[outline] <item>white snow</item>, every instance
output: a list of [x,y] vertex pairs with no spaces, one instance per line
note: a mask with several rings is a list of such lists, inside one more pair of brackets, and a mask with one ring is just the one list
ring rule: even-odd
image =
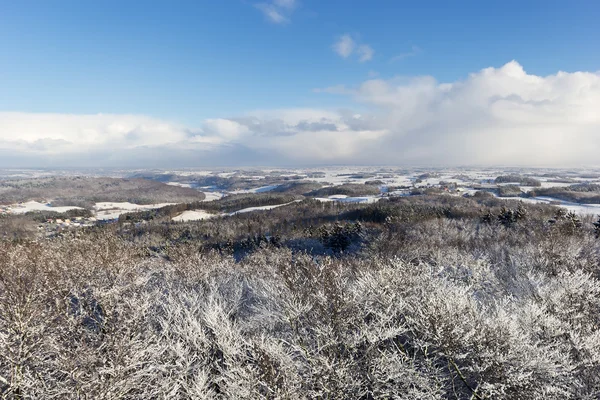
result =
[[271,191],[280,186],[278,185],[268,185],[270,186],[265,186],[254,189],[253,189],[255,193],[261,193]]
[[177,216],[172,218],[173,221],[181,222],[192,221],[202,220],[212,218],[219,216],[218,214],[212,214],[207,212],[203,210],[188,210]]
[[372,196],[350,197],[343,195],[334,195],[327,198],[313,198],[316,200],[323,202],[329,202],[334,201],[346,203],[374,203],[380,200],[381,197]]
[[247,189],[241,189],[228,192],[231,194],[239,194],[258,193],[262,193],[271,191],[277,188],[280,185],[271,185],[267,186],[263,186],[255,188]]
[[172,186],[176,186],[180,187],[191,188],[192,186],[192,185],[188,183],[172,182],[168,182],[165,184]]
[[365,196],[361,197],[349,197],[338,199],[337,200],[337,201],[347,203],[374,203],[380,200],[380,197],[370,196]]
[[541,182],[541,186],[542,188],[561,187],[567,187],[572,185],[576,183],[557,182],[553,182],[543,181]]
[[498,198],[517,200],[529,203],[541,204],[560,203],[558,204],[554,204],[580,215],[591,215],[600,214],[600,204],[582,204],[560,200],[552,197],[540,196],[541,197],[527,198],[506,198],[500,197]]
[[133,211],[142,211],[161,208],[165,206],[177,204],[175,203],[164,203],[145,205],[140,205],[128,202],[100,202],[95,204],[94,208],[96,212],[96,218],[99,220],[103,220],[116,219],[122,214]]
[[205,195],[205,199],[202,201],[212,201],[220,199],[224,196],[224,194],[220,192],[203,192]]
[[231,216],[238,214],[250,212],[255,211],[269,210],[280,207],[285,206],[296,202],[303,201],[301,200],[296,200],[291,202],[277,205],[262,206],[256,207],[251,207],[239,210],[229,214]]
[[19,204],[11,206],[10,212],[16,214],[23,214],[32,211],[52,211],[60,213],[75,209],[82,209],[81,207],[69,206],[54,207],[34,201],[30,201],[28,202]]

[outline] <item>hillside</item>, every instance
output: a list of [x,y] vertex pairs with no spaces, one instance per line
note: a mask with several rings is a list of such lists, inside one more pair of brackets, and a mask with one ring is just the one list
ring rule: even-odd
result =
[[[489,195],[464,198],[444,195],[386,198],[375,204],[324,202],[308,199],[280,208],[185,223],[153,218],[142,223],[118,223],[65,232],[42,241],[19,238],[22,216],[1,217],[15,232],[0,243],[0,394],[6,398],[79,398],[79,392],[91,398],[270,398],[535,399],[594,398],[600,387],[600,277],[598,228],[589,217],[581,218],[553,206],[500,200]],[[283,200],[277,196],[263,194],[234,197],[215,202],[215,211]]]
[[96,202],[129,202],[137,204],[150,204],[170,202],[179,203],[204,200],[204,194],[193,189],[189,188],[168,185],[157,181],[142,179],[81,177],[56,177],[0,181],[0,204],[12,204],[32,200],[41,201],[52,200],[52,206],[77,206],[89,208]]

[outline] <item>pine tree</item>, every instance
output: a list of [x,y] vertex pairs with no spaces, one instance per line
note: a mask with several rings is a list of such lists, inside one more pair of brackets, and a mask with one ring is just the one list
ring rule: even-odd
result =
[[600,238],[600,216],[599,216],[597,221],[593,223],[594,227],[594,231],[596,238]]

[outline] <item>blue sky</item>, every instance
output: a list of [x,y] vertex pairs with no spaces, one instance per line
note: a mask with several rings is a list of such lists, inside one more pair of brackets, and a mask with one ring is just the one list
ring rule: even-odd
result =
[[[362,112],[373,107],[373,103],[356,101],[356,96],[314,90],[342,85],[346,88],[357,87],[372,79],[397,82],[430,75],[439,82],[460,82],[487,67],[499,68],[514,59],[531,75],[543,77],[562,71],[596,73],[600,67],[600,1],[382,1],[314,0],[126,1],[0,1],[0,112],[72,114],[78,115],[111,114],[141,115],[200,130],[207,119],[232,118],[261,110],[292,109],[353,110]],[[342,37],[352,42],[345,53],[334,46]]]
[[[300,1],[289,14],[289,22],[281,24],[270,22],[252,2],[239,0],[151,2],[113,1],[22,1],[2,1],[0,16],[0,110],[81,113],[141,113],[192,124],[209,117],[227,117],[255,109],[286,107],[336,107],[342,100],[313,92],[314,88],[361,82],[376,72],[381,77],[431,75],[442,81],[453,81],[487,66],[499,66],[516,58],[531,73],[546,75],[557,71],[600,70],[600,3],[595,1],[558,2],[554,1],[418,1]],[[337,56],[330,48],[337,37],[348,33],[374,49],[373,59],[363,63]],[[412,53],[414,47],[419,50],[401,60],[391,61],[397,55]]]

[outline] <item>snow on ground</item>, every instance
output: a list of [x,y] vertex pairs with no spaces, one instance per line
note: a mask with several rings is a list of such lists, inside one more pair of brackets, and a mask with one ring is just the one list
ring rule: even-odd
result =
[[293,203],[303,201],[301,200],[296,200],[291,202],[277,205],[262,206],[256,207],[251,207],[239,210],[229,214],[231,216],[238,214],[255,211],[268,210],[288,205]]
[[212,218],[219,216],[218,214],[212,214],[207,212],[203,210],[188,210],[177,216],[172,218],[173,221],[180,222],[194,221],[207,219]]
[[167,182],[166,184],[171,186],[175,186],[188,188],[192,188],[192,185],[188,183],[172,182]]
[[388,192],[386,193],[390,196],[397,197],[403,197],[410,196],[410,191],[408,190],[394,190],[396,191]]
[[224,196],[224,194],[220,192],[203,192],[205,195],[205,199],[202,201],[212,201],[220,199]]
[[259,193],[268,192],[273,190],[280,186],[278,185],[270,185],[268,186],[264,186],[257,188],[253,189],[254,191],[254,193]]
[[177,204],[175,203],[162,203],[145,205],[141,205],[128,202],[97,202],[94,208],[97,210],[105,210],[118,208],[119,209],[128,210],[153,209],[160,208],[165,206]]
[[530,198],[501,197],[498,198],[509,200],[517,200],[529,203],[538,204],[543,204],[560,203],[558,204],[554,204],[580,215],[591,215],[600,214],[600,204],[582,204],[565,201],[559,199],[543,196],[538,197]]
[[30,201],[28,202],[14,205],[10,207],[10,212],[14,214],[23,214],[32,211],[52,211],[62,213],[75,209],[81,209],[81,207],[69,206],[54,207],[34,201]]
[[134,211],[142,211],[161,208],[169,205],[173,205],[177,203],[164,203],[145,205],[140,205],[128,202],[100,202],[95,204],[94,208],[97,220],[105,220],[116,219],[122,214]]
[[436,186],[439,185],[441,180],[444,180],[439,177],[434,177],[430,178],[427,178],[422,180],[422,182],[415,185],[415,186],[420,187]]
[[541,186],[542,188],[561,187],[567,187],[572,185],[576,183],[555,182],[541,181]]
[[519,186],[521,191],[527,193],[528,193],[533,190],[535,190],[539,187],[529,186]]
[[382,197],[373,196],[349,197],[345,195],[333,195],[326,198],[317,197],[313,199],[323,202],[329,202],[334,201],[346,203],[374,203],[380,200]]
[[258,193],[262,193],[271,191],[275,189],[281,185],[270,185],[268,186],[263,186],[255,188],[247,189],[243,189],[231,191],[228,193],[233,194],[239,194]]
[[380,197],[370,196],[364,196],[360,197],[351,197],[341,198],[335,199],[336,201],[346,203],[374,203],[380,200]]

